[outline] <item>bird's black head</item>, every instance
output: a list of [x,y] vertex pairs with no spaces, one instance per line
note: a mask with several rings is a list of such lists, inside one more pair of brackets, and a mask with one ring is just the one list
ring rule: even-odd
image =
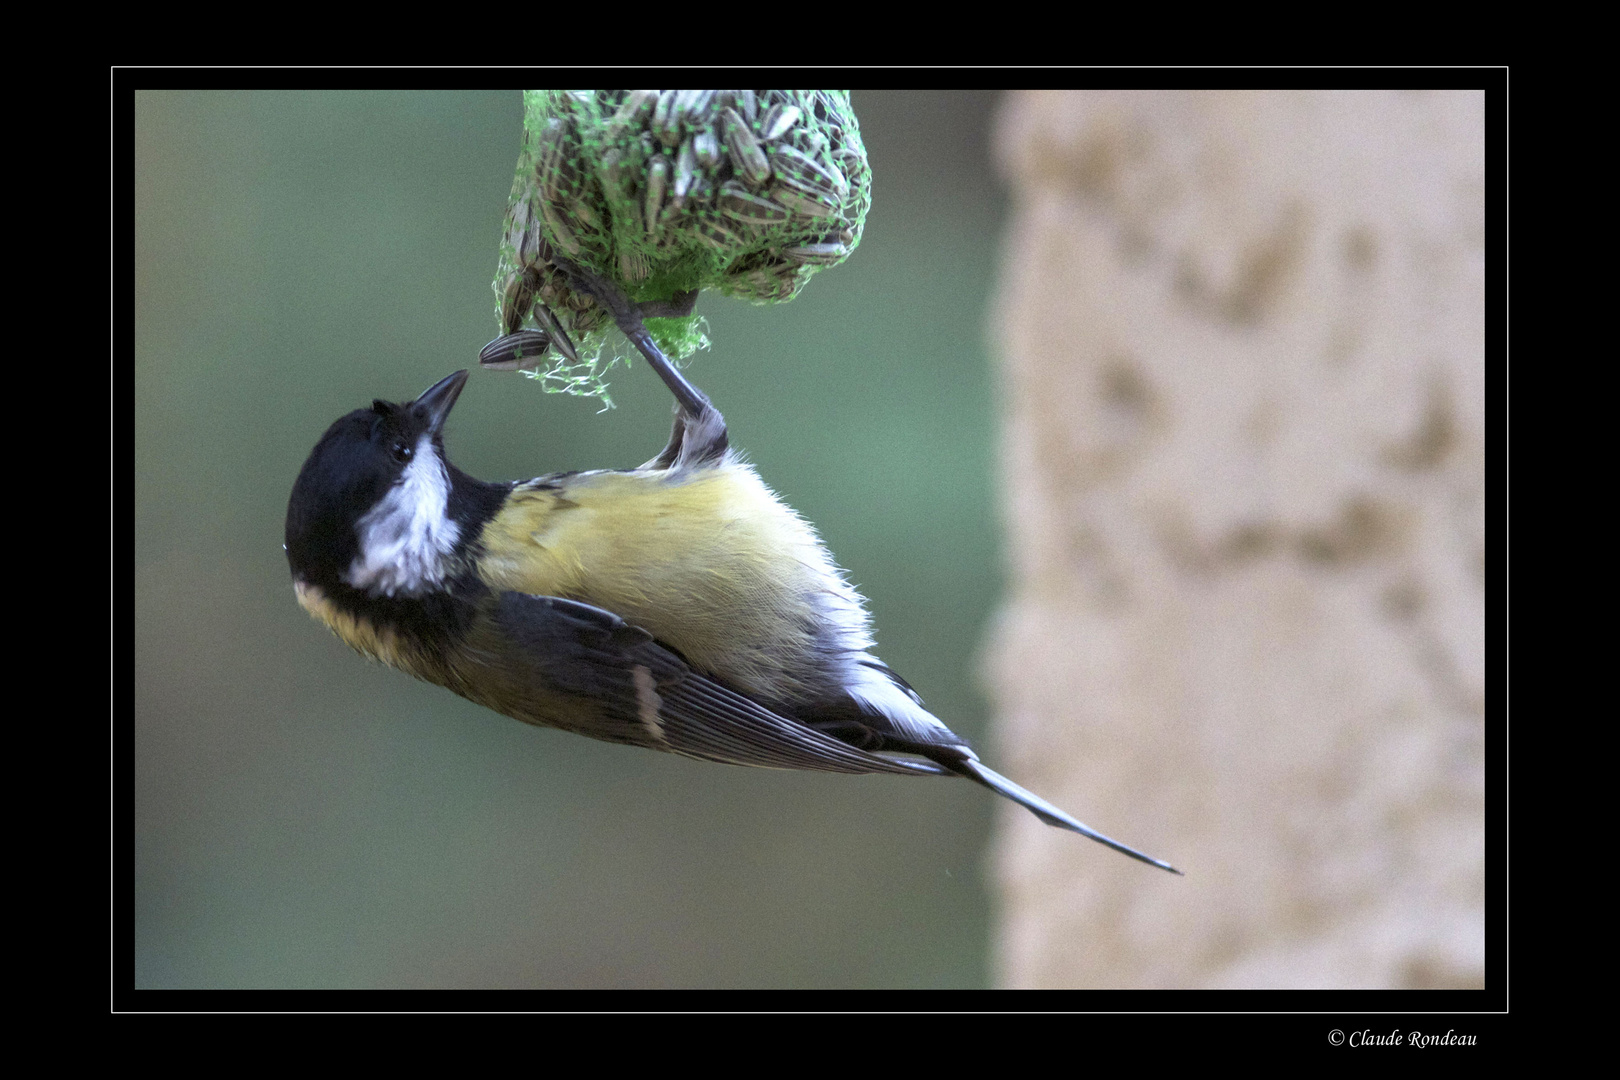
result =
[[285,541],[291,571],[297,580],[326,590],[346,585],[374,596],[414,595],[438,584],[462,531],[449,512],[452,471],[443,455],[442,428],[467,379],[467,371],[458,371],[428,389],[414,401],[396,404],[379,400],[338,420],[324,434],[305,463],[293,489],[287,513]]

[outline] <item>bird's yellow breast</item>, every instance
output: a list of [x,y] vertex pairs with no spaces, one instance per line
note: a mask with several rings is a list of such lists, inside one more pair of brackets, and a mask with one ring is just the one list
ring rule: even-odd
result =
[[683,471],[647,470],[585,473],[521,484],[483,531],[480,571],[490,588],[573,598],[611,611],[678,650],[697,668],[726,678],[744,690],[779,698],[796,693],[815,643],[828,592],[848,593],[847,603],[860,604],[837,571],[812,527],[773,494],[748,464],[729,457],[718,466]]

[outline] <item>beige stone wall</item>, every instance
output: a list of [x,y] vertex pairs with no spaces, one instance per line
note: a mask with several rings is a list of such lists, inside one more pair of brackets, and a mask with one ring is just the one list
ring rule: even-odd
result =
[[1469,987],[1483,985],[1484,435],[1484,100],[1479,92],[1075,92],[1011,95],[1001,118],[998,149],[1016,199],[992,336],[1003,365],[1003,495],[1012,588],[985,663],[999,712],[999,767],[1095,827],[1182,867],[1179,880],[1006,808],[996,858],[1002,884],[998,974],[1005,986]]

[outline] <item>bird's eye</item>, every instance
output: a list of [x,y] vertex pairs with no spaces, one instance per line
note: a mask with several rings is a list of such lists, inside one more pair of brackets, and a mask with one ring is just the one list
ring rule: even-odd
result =
[[391,456],[397,463],[404,464],[410,461],[413,454],[413,449],[412,445],[402,440],[394,442],[390,449]]

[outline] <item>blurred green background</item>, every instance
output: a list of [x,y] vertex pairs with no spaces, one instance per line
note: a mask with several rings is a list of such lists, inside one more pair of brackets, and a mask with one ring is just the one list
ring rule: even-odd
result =
[[[304,457],[332,419],[379,396],[407,399],[475,357],[497,330],[490,284],[521,131],[521,96],[511,92],[155,92],[136,95],[136,985],[142,987],[976,987],[989,985],[986,847],[996,800],[965,782],[787,773],[716,766],[528,727],[358,657],[296,606],[281,545],[286,499]],[[874,173],[874,204],[860,249],[789,304],[758,308],[707,294],[699,303],[715,346],[687,366],[769,484],[810,519],[872,603],[882,657],[994,763],[974,661],[1001,579],[992,478],[994,400],[984,331],[1006,200],[988,160],[993,92],[856,92],[853,98]],[[610,375],[617,410],[551,394],[516,374],[473,372],[446,439],[456,464],[482,479],[518,479],[553,470],[635,466],[661,447],[669,429],[669,395],[643,363]]]

